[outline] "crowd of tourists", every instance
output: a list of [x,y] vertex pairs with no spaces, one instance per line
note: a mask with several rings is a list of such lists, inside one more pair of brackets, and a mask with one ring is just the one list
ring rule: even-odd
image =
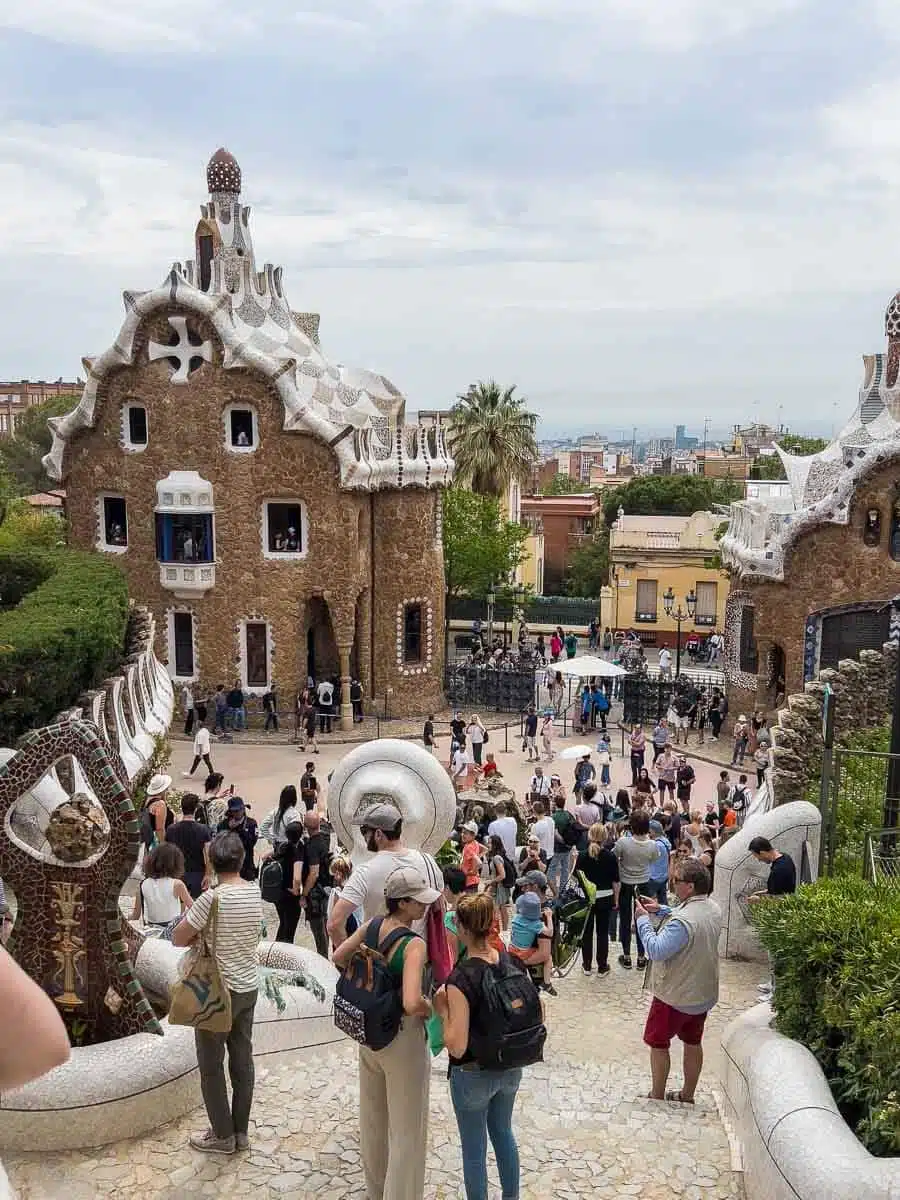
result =
[[[569,778],[546,769],[541,714],[529,710],[522,750],[535,765],[526,796],[504,798],[503,782],[482,717],[455,712],[450,723],[449,771],[459,800],[451,839],[457,861],[444,867],[403,843],[403,822],[393,805],[376,803],[357,819],[371,859],[355,868],[324,819],[324,791],[310,757],[296,787],[289,784],[259,822],[218,773],[210,772],[202,792],[183,794],[178,819],[167,800],[172,778],[161,774],[150,781],[140,823],[146,851],[133,915],[146,929],[185,947],[215,931],[215,956],[231,999],[231,1031],[226,1035],[196,1031],[198,1060],[209,1129],[190,1138],[195,1150],[228,1155],[247,1148],[254,1081],[252,1030],[258,987],[256,948],[268,900],[278,913],[275,939],[291,944],[304,917],[318,952],[340,970],[334,1020],[359,1042],[361,1156],[368,1195],[414,1199],[423,1196],[432,1054],[448,1050],[449,1090],[459,1134],[466,1194],[469,1200],[488,1196],[486,1149],[492,1144],[504,1197],[519,1193],[520,1161],[512,1120],[524,1069],[541,1058],[545,1035],[542,997],[558,996],[554,967],[561,911],[573,886],[582,886],[589,902],[580,942],[582,974],[610,976],[610,945],[619,943],[618,967],[645,969],[652,999],[643,1034],[650,1053],[650,1098],[691,1104],[701,1072],[704,1020],[718,999],[718,937],[722,916],[711,897],[717,851],[741,824],[752,799],[746,776],[722,771],[714,794],[697,803],[694,768],[676,748],[678,727],[663,718],[647,737],[636,727],[628,740],[631,786],[611,789],[611,752],[602,703],[594,720],[599,750],[575,761]],[[770,894],[793,890],[787,859],[758,838],[750,849],[771,866]],[[671,1039],[684,1044],[683,1084],[668,1089]],[[422,730],[426,747],[438,754],[433,717]],[[751,723],[746,735],[763,744],[764,722]],[[475,785],[498,785],[492,793],[462,795]],[[525,1014],[514,1028],[508,1014]],[[226,1055],[233,1094],[226,1089]]]

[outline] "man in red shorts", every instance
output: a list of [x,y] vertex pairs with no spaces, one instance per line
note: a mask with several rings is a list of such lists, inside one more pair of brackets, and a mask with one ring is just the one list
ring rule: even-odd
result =
[[[692,1104],[703,1061],[702,1038],[707,1013],[717,1003],[719,986],[718,944],[722,921],[721,911],[709,895],[711,881],[707,868],[696,859],[686,859],[676,867],[674,889],[679,901],[678,907],[671,909],[652,900],[636,897],[635,910],[636,924],[650,962],[648,985],[653,997],[643,1036],[650,1049],[652,1085],[650,1098]],[[669,1046],[674,1036],[683,1042],[683,1085],[679,1091],[665,1091],[671,1064]],[[663,921],[655,931],[650,918],[651,913],[663,915]]]

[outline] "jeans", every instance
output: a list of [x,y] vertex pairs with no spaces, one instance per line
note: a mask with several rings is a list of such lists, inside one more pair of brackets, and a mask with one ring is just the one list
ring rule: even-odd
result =
[[221,732],[224,733],[226,729],[227,714],[228,710],[224,707],[216,706],[215,713],[213,733]]
[[301,913],[299,898],[292,893],[284,891],[275,906],[280,920],[275,938],[276,941],[293,944]]
[[613,902],[612,896],[598,898],[588,911],[582,938],[582,955],[584,968],[590,970],[592,963],[592,955],[595,926],[596,928],[596,956],[598,968],[605,968],[608,964],[609,934],[610,918]]
[[277,713],[269,711],[267,711],[265,720],[264,731],[268,732],[270,728],[274,728],[277,733],[279,729],[279,722]]
[[[570,863],[571,859],[571,850],[567,849],[552,855],[548,865],[547,874],[548,881],[558,894],[567,883],[571,873]],[[553,882],[558,878],[558,883]]]
[[630,762],[632,774],[632,786],[634,786],[637,782],[641,768],[643,768],[645,759],[645,753],[642,749],[641,751],[631,751],[630,758]]
[[193,707],[187,711],[185,716],[184,729],[184,733],[186,736],[190,736],[193,729],[195,717],[195,711]]
[[481,765],[482,761],[482,755],[483,743],[472,740],[471,745],[473,757],[475,764]]
[[[619,898],[619,915],[620,937],[623,955],[629,958],[631,950],[631,942],[634,900],[635,895],[650,895],[650,885],[648,881],[637,884],[621,883]],[[644,958],[644,948],[639,933],[634,929],[638,958]]]
[[209,753],[202,755],[195,755],[188,774],[192,775],[199,765],[202,759],[206,766],[209,774],[213,774],[213,767]]
[[659,880],[655,880],[651,879],[646,885],[643,885],[643,893],[649,897],[657,899],[660,904],[664,905],[668,903],[668,894],[667,896],[668,883],[667,879]]
[[450,1091],[459,1131],[462,1152],[464,1181],[467,1200],[488,1200],[488,1186],[486,1158],[488,1136],[496,1157],[503,1200],[518,1200],[520,1166],[518,1149],[511,1125],[513,1108],[522,1077],[522,1069],[489,1070],[456,1068],[450,1072]]
[[328,939],[326,929],[326,919],[324,915],[310,917],[307,913],[307,923],[312,933],[316,947],[317,954],[327,959],[328,957]]
[[[220,1140],[247,1133],[255,1080],[252,1043],[253,1017],[258,994],[256,990],[250,992],[230,992],[232,1011],[232,1029],[227,1033],[212,1033],[195,1029],[195,1040],[202,1095],[214,1136]],[[232,1089],[232,1100],[229,1106],[224,1069],[224,1060],[227,1048],[228,1066]]]

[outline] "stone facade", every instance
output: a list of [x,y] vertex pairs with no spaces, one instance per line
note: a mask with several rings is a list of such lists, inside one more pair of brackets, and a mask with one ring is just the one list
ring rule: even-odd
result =
[[[851,501],[847,525],[822,524],[797,538],[786,553],[783,582],[746,576],[734,582],[727,625],[730,713],[774,705],[777,693],[784,695],[801,692],[806,682],[821,671],[822,621],[845,614],[872,614],[875,635],[880,621],[888,633],[890,600],[900,591],[900,563],[890,556],[891,520],[900,487],[900,453],[886,456],[868,476],[860,479]],[[753,606],[752,626],[756,647],[757,671],[742,653],[741,632],[744,606]],[[877,545],[867,545],[864,539],[869,512],[881,513],[881,534]],[[779,665],[784,678],[783,686],[778,685]]]
[[[403,398],[383,377],[330,365],[309,333],[309,315],[290,312],[279,270],[268,265],[256,276],[246,208],[220,190],[222,177],[239,190],[239,167],[222,173],[222,151],[209,164],[216,187],[198,230],[198,263],[211,230],[215,253],[211,263],[175,268],[163,289],[124,296],[128,318],[112,350],[88,365],[90,378],[79,408],[53,424],[54,442],[47,469],[66,482],[72,544],[117,554],[134,594],[156,617],[158,655],[174,678],[193,680],[204,695],[239,678],[245,690],[260,694],[274,685],[285,714],[308,676],[341,676],[346,703],[351,676],[360,680],[367,703],[385,703],[396,716],[441,706],[444,605],[444,580],[440,525],[440,488],[453,474],[440,427],[405,427]],[[157,531],[162,514],[174,512],[181,501],[201,515],[203,551],[192,558]],[[290,553],[272,552],[271,503],[300,511],[299,546]],[[128,530],[111,538],[106,499],[124,502]],[[189,651],[175,664],[176,615],[190,614]],[[144,409],[146,423],[136,445],[129,437],[129,405]],[[236,409],[247,418],[244,444],[236,443],[230,415]],[[246,623],[254,625],[252,652]],[[185,616],[177,618],[184,642]]]
[[825,669],[799,693],[789,696],[778,714],[778,724],[773,729],[772,769],[768,781],[774,804],[778,805],[804,799],[810,783],[820,775],[823,747],[822,724],[825,685],[829,684],[834,694],[834,729],[836,742],[855,732],[883,726],[892,712],[896,674],[897,644],[889,641],[880,651],[861,650],[858,661],[842,660],[836,669]]

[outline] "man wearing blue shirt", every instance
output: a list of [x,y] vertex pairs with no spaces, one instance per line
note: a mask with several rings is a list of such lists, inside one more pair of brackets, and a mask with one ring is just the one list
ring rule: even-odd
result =
[[650,820],[650,834],[659,848],[658,858],[650,865],[649,885],[645,888],[645,893],[656,899],[661,906],[667,903],[670,849],[670,845],[660,822],[655,820]]
[[[679,901],[678,907],[671,909],[653,900],[635,897],[636,925],[650,963],[648,985],[653,997],[644,1032],[644,1041],[650,1048],[652,1085],[650,1098],[692,1104],[703,1061],[702,1038],[707,1013],[717,1003],[719,986],[718,944],[722,921],[721,912],[710,896],[710,876],[705,866],[696,859],[687,859],[677,866],[674,881],[674,889]],[[677,1091],[665,1091],[670,1068],[670,1047],[672,1038],[677,1036],[683,1043],[683,1087]],[[662,915],[663,921],[656,931],[650,919],[650,913]]]

